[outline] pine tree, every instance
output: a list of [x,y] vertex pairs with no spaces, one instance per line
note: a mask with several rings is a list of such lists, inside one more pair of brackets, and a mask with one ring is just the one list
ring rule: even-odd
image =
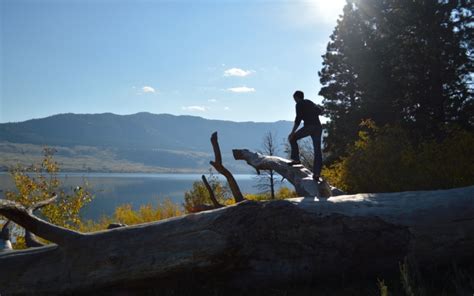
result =
[[447,126],[455,124],[463,128],[472,130],[474,125],[472,74],[473,62],[472,50],[473,18],[471,1],[395,0],[349,0],[344,9],[344,13],[330,38],[326,53],[323,57],[323,67],[319,74],[322,87],[320,95],[324,97],[324,106],[331,121],[326,125],[329,133],[326,147],[332,155],[331,161],[344,154],[347,145],[352,144],[356,137],[361,120],[371,118],[378,126],[396,123],[412,130],[413,139],[426,138],[443,139]]

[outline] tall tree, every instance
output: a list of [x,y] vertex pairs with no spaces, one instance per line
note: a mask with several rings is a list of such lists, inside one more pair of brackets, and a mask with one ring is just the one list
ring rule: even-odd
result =
[[324,106],[331,121],[327,125],[328,130],[327,147],[334,159],[344,154],[347,144],[351,144],[357,135],[358,125],[362,119],[371,118],[376,124],[399,123],[413,131],[413,138],[443,138],[446,125],[456,124],[466,129],[474,129],[474,106],[472,81],[473,75],[472,35],[473,25],[472,4],[470,0],[449,1],[415,0],[348,0],[343,14],[330,38],[326,53],[323,57],[323,68],[319,73],[322,86],[320,93],[324,98]]
[[357,124],[360,120],[359,104],[361,97],[361,88],[358,84],[358,71],[354,62],[362,54],[365,43],[364,39],[365,35],[362,30],[363,25],[360,16],[354,12],[354,5],[348,3],[344,8],[344,17],[339,20],[327,46],[327,51],[323,58],[323,67],[319,74],[321,83],[323,86],[319,94],[324,97],[324,107],[325,113],[331,120],[325,125],[329,132],[326,142],[326,150],[331,152],[332,155],[338,156],[342,154],[345,150],[346,145],[352,140],[352,136],[356,131]]

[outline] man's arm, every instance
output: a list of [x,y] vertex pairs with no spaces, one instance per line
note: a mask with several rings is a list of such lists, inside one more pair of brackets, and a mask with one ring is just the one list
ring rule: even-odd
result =
[[294,134],[299,126],[301,122],[301,119],[298,117],[296,117],[294,123],[293,130],[292,128],[291,134]]

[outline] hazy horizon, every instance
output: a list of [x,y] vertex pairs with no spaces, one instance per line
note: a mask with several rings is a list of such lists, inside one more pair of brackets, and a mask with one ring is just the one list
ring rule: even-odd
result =
[[[111,112],[89,113],[81,113],[67,112],[48,115],[48,116],[32,118],[19,121],[0,122],[0,124],[15,123],[19,123],[31,120],[35,120],[48,118],[60,115],[65,115],[69,114],[78,115],[96,115],[111,114],[121,116],[131,116],[143,113],[154,115],[167,115],[177,117],[195,117],[207,120],[218,121],[224,121],[240,123],[273,123],[282,121],[285,122],[292,122],[292,120],[287,120],[263,121],[254,121],[250,120],[246,121],[231,120],[227,119],[219,119],[207,118],[203,116],[199,115],[189,114],[182,114],[176,115],[178,114],[162,113],[153,113],[146,111],[140,111],[135,113],[125,114],[119,114]],[[324,122],[324,120],[321,121]]]

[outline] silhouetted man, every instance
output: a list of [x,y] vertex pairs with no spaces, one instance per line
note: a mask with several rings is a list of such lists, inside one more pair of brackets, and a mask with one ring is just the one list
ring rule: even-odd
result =
[[[318,181],[320,176],[322,164],[321,139],[322,128],[319,120],[319,116],[323,110],[311,101],[304,98],[304,93],[298,90],[294,93],[293,97],[296,103],[296,116],[293,128],[288,138],[291,146],[291,158],[292,160],[291,165],[300,164],[299,148],[297,141],[305,137],[310,136],[312,139],[314,150],[313,175],[313,180]],[[297,130],[302,120],[304,121],[304,125],[301,129]]]

